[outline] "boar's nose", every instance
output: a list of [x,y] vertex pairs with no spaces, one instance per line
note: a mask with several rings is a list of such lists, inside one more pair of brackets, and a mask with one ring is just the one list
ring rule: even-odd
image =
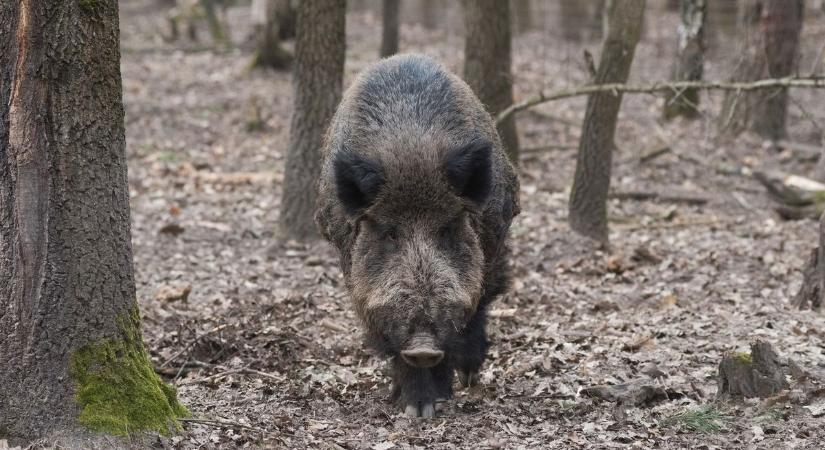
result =
[[411,349],[403,350],[401,353],[402,358],[409,364],[415,367],[424,368],[428,368],[436,366],[444,358],[444,352],[430,347],[423,346],[419,346]]

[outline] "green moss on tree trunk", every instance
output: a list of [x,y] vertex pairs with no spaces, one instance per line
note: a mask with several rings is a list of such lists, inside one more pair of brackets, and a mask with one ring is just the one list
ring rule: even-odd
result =
[[162,434],[168,434],[181,428],[178,418],[189,415],[187,409],[177,401],[175,388],[164,383],[154,371],[153,366],[144,348],[139,329],[139,317],[136,309],[127,317],[120,318],[119,323],[123,332],[124,340],[107,340],[78,349],[72,354],[70,362],[70,374],[76,385],[76,399],[81,408],[77,421],[88,429],[115,435],[125,435],[138,431],[156,431]]

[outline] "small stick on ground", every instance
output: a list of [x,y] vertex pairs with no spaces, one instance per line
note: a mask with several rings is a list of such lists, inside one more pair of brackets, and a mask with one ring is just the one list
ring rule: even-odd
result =
[[658,147],[654,149],[643,154],[639,159],[639,164],[644,164],[651,161],[656,158],[663,155],[671,152],[672,150],[669,145]]
[[610,193],[608,198],[622,200],[638,200],[642,201],[647,200],[653,200],[674,203],[682,203],[690,205],[703,205],[709,202],[709,198],[705,197],[687,194],[682,195],[678,194],[664,194],[651,191],[622,191]]
[[228,428],[249,430],[264,434],[268,433],[266,430],[232,421],[212,419],[182,418],[178,421],[185,423],[191,423],[221,428]]
[[282,376],[268,373],[248,368],[238,369],[229,370],[205,377],[179,383],[179,386],[205,383],[218,380],[231,375],[254,375],[274,381],[282,382],[286,379]]

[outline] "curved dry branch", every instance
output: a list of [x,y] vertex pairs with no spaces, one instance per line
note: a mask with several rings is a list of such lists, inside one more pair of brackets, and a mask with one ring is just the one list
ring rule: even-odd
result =
[[775,79],[766,79],[749,82],[697,81],[658,82],[651,84],[632,85],[619,83],[586,85],[578,87],[553,91],[547,93],[543,92],[519,102],[513,104],[497,115],[497,123],[501,123],[512,115],[540,104],[556,100],[602,92],[634,93],[678,92],[688,89],[709,90],[746,91],[779,87],[810,88],[825,88],[825,77],[787,77]]

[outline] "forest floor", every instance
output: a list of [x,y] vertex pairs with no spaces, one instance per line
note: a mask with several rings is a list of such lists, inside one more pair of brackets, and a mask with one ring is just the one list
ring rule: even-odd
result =
[[[231,447],[385,449],[424,448],[822,448],[825,437],[823,398],[810,405],[715,402],[717,367],[724,353],[746,351],[757,338],[771,342],[778,353],[810,369],[825,370],[825,314],[794,310],[789,304],[801,283],[800,269],[817,240],[814,220],[781,221],[759,183],[728,168],[777,168],[806,176],[816,164],[806,153],[771,151],[750,135],[727,141],[716,136],[720,94],[703,95],[700,120],[665,122],[660,119],[661,98],[641,95],[627,96],[620,116],[613,178],[616,191],[674,192],[707,199],[704,204],[611,199],[611,250],[598,250],[572,235],[566,223],[566,207],[585,98],[548,104],[518,117],[522,148],[522,209],[512,228],[514,288],[494,305],[488,331],[493,343],[478,386],[457,392],[434,420],[408,419],[386,401],[389,383],[384,363],[362,346],[358,322],[346,297],[335,253],[327,244],[279,243],[276,231],[292,100],[291,74],[248,68],[251,55],[244,33],[251,29],[246,6],[229,9],[235,49],[213,52],[201,23],[202,42],[164,42],[165,12],[135,0],[121,2],[122,50],[135,266],[146,343],[159,372],[178,388],[180,400],[193,412],[181,435],[157,440],[157,446],[182,449]],[[537,14],[538,29],[516,34],[513,47],[517,99],[547,88],[569,87],[587,81],[582,49],[598,53],[599,41],[563,42],[547,15]],[[633,81],[667,79],[677,17],[655,10],[633,64]],[[401,28],[402,50],[433,54],[455,72],[462,68],[463,39],[459,31],[447,26],[432,31],[406,21]],[[375,11],[357,10],[348,13],[347,83],[377,55],[380,22]],[[820,92],[794,91],[789,120],[791,140],[819,145],[825,105]],[[624,406],[585,395],[588,386],[642,383],[658,394]],[[825,34],[817,15],[806,24],[802,67],[809,67]],[[730,69],[733,50],[727,47],[709,55],[708,78],[720,78]],[[672,151],[640,164],[639,155],[665,145]]]

